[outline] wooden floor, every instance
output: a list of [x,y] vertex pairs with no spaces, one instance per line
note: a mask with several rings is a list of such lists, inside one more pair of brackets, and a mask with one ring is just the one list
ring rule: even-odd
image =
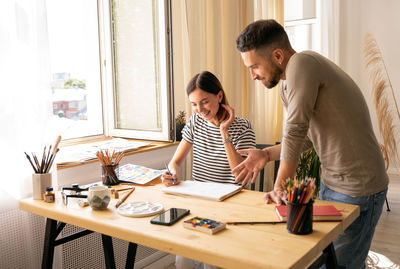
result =
[[369,259],[367,261],[369,268],[400,268],[400,195],[400,175],[390,175],[390,180],[388,192],[388,196],[389,207],[391,211],[387,211],[386,205],[384,205],[383,211],[375,232],[370,251]]

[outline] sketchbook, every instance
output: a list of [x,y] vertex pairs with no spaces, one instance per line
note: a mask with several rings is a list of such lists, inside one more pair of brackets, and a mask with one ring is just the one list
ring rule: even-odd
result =
[[118,176],[119,181],[124,182],[139,184],[145,184],[153,180],[161,175],[165,171],[163,170],[157,170],[149,168],[139,165],[130,164],[126,164],[116,169],[116,173]]
[[179,185],[175,185],[162,189],[163,192],[171,194],[180,195],[190,196],[194,197],[201,198],[218,201],[221,201],[241,191],[242,186],[232,184],[216,183],[202,182],[198,181],[186,180],[187,181],[182,181]]

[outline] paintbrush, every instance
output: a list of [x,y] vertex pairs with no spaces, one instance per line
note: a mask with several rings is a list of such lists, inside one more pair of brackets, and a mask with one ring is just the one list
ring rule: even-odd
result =
[[32,167],[35,173],[39,173],[38,172],[33,163],[29,155],[25,152],[24,152]]
[[135,187],[133,187],[130,191],[117,202],[115,206],[117,208],[126,200],[135,189]]
[[45,173],[48,173],[52,165],[56,155],[59,150],[58,146],[61,140],[61,135],[59,135],[56,140],[53,148],[52,154],[51,154],[49,162],[45,170]]

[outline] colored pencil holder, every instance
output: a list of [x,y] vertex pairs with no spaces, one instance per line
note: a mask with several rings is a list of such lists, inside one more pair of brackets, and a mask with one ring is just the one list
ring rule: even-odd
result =
[[313,213],[313,200],[311,200],[306,204],[295,203],[287,202],[287,231],[290,233],[302,235],[308,234],[312,233]]
[[38,200],[43,200],[44,198],[44,194],[46,190],[47,187],[51,187],[52,185],[52,174],[50,173],[46,173],[42,174],[33,174],[32,177],[32,185],[33,195],[33,199]]
[[110,186],[119,184],[118,175],[118,174],[116,171],[117,167],[118,169],[118,164],[114,164],[112,165],[101,165],[102,171],[102,181],[103,185]]

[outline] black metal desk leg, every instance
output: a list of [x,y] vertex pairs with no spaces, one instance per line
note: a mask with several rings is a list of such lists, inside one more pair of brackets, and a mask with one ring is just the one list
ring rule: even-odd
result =
[[328,247],[323,250],[324,253],[327,253],[326,268],[329,269],[334,269],[338,268],[337,260],[336,255],[336,253],[332,242]]
[[307,268],[310,269],[318,269],[324,264],[325,264],[327,269],[337,269],[338,267],[335,249],[334,248],[333,243],[332,243],[326,247],[323,251],[323,253]]
[[55,246],[54,242],[56,235],[57,221],[52,219],[47,218],[46,221],[44,244],[42,260],[42,269],[52,268],[53,264],[54,254],[54,250]]
[[109,236],[101,234],[105,260],[106,266],[107,269],[114,269],[116,268],[115,264],[113,248],[112,242],[112,238]]
[[125,268],[128,269],[133,269],[134,267],[136,253],[137,247],[137,245],[138,244],[129,242],[128,251],[126,260],[126,264]]

